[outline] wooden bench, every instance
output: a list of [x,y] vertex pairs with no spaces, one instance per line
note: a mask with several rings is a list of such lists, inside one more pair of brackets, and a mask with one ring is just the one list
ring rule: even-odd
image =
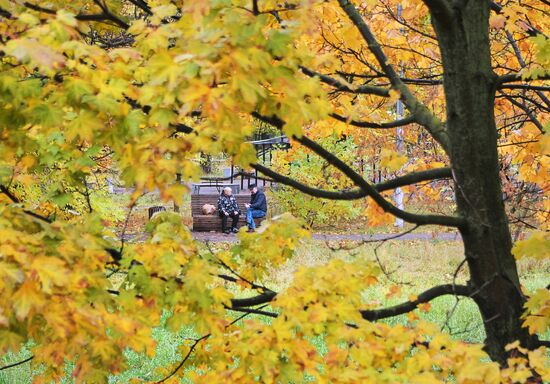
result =
[[[206,204],[211,204],[217,208],[217,205],[219,194],[193,194],[191,197],[191,210],[193,222],[192,231],[221,231],[221,219],[217,210],[213,215],[202,215],[202,207]],[[234,195],[241,210],[241,214],[238,222],[239,228],[245,226],[246,226],[246,210],[245,203],[250,203],[250,194],[244,195]],[[266,217],[254,219],[257,227],[260,225],[261,221],[265,220]],[[228,217],[228,227],[231,225],[232,219]]]

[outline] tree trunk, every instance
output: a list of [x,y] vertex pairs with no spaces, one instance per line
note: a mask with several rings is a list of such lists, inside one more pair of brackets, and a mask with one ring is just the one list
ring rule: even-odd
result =
[[525,299],[521,292],[515,260],[511,253],[512,241],[504,206],[500,182],[497,147],[497,133],[494,115],[494,100],[496,81],[491,65],[488,29],[489,1],[470,0],[453,3],[456,8],[448,8],[448,13],[433,11],[433,23],[440,45],[444,69],[444,86],[447,109],[447,126],[451,144],[450,153],[458,211],[468,222],[467,227],[461,230],[464,242],[465,254],[470,271],[471,278],[469,283],[476,293],[473,297],[480,309],[486,332],[486,349],[491,358],[502,363],[506,360],[505,345],[519,339],[525,347],[533,346],[536,340],[521,325],[521,316]]

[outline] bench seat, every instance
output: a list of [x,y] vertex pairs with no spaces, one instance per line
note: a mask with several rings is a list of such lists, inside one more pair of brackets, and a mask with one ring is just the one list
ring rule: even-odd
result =
[[[217,213],[214,215],[201,215],[193,216],[193,231],[204,232],[212,231],[221,232],[221,219]],[[243,213],[239,218],[238,227],[240,228],[246,225],[246,219]],[[260,222],[266,218],[254,218],[257,228],[260,224]],[[228,218],[227,226],[230,228],[232,222],[232,218]]]
[[[206,232],[211,231],[221,232],[221,219],[217,211],[212,215],[204,215],[202,212],[202,208],[204,204],[211,204],[217,208],[218,194],[205,194],[199,195],[195,194],[191,196],[191,210],[193,222],[192,229],[194,231]],[[250,195],[234,195],[241,212],[238,224],[239,228],[245,226],[246,226],[246,208],[244,204],[250,202]],[[265,218],[254,218],[257,227]],[[232,219],[228,217],[228,228],[231,225]]]

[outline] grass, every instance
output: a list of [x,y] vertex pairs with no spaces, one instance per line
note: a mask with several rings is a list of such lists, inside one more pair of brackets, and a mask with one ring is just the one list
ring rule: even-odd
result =
[[[410,294],[417,294],[434,285],[452,282],[456,270],[463,258],[462,244],[458,242],[428,241],[389,241],[377,248],[376,244],[367,244],[359,246],[345,244],[347,249],[336,250],[333,248],[343,245],[338,243],[328,244],[317,241],[309,241],[304,243],[297,249],[295,257],[279,268],[273,270],[265,284],[277,291],[284,290],[292,281],[293,273],[299,268],[323,264],[336,257],[348,260],[360,258],[379,263],[388,274],[380,276],[380,284],[369,288],[364,293],[365,301],[376,302],[380,307],[405,301]],[[157,342],[156,352],[153,358],[129,350],[124,353],[128,363],[128,369],[122,373],[110,377],[109,383],[113,384],[126,383],[135,378],[148,382],[160,378],[156,368],[163,367],[174,367],[181,358],[178,348],[183,338],[191,336],[191,330],[184,329],[176,333],[171,332],[163,325],[169,314],[167,312],[162,318],[161,324],[153,330],[153,337]],[[446,296],[432,300],[430,312],[418,313],[419,317],[429,320],[441,326],[454,337],[469,342],[481,342],[484,338],[483,325],[475,304],[470,299],[462,299],[458,303],[454,297]],[[525,288],[531,291],[547,285],[550,268],[550,262],[527,259],[519,261],[518,265],[521,281]],[[14,368],[0,372],[0,384],[9,384],[30,383],[37,372],[31,372],[28,363]],[[17,355],[5,355],[2,359],[2,365],[21,360],[29,355],[28,346]],[[465,283],[469,277],[465,267],[456,274],[456,283]],[[398,296],[387,297],[390,286],[400,282],[401,292]],[[389,324],[407,323],[406,315],[385,320]],[[321,352],[326,348],[323,339],[319,337],[312,341]],[[66,383],[73,382],[67,378]]]
[[[379,308],[404,302],[412,294],[418,294],[436,285],[452,283],[455,272],[463,260],[463,248],[461,242],[429,241],[416,240],[418,241],[389,241],[379,247],[372,243],[356,247],[351,250],[333,250],[335,244],[327,244],[320,242],[311,242],[303,244],[293,259],[281,268],[274,270],[267,285],[279,291],[292,282],[292,275],[298,267],[320,265],[335,257],[351,260],[355,258],[364,258],[379,264],[386,273],[381,275],[379,284],[365,290],[364,295],[366,302],[376,302]],[[445,330],[455,337],[470,342],[482,342],[485,337],[482,320],[475,304],[471,299],[462,298],[457,302],[456,297],[444,296],[431,301],[431,310],[427,313],[418,313],[419,317],[433,322],[441,326],[445,325]],[[550,271],[550,262],[531,259],[522,259],[518,263],[521,284],[530,292],[547,285]],[[465,284],[469,277],[466,266],[462,266],[456,275],[456,284]],[[390,324],[407,323],[406,315],[383,320]],[[398,296],[386,297],[392,285],[399,285],[401,292]]]

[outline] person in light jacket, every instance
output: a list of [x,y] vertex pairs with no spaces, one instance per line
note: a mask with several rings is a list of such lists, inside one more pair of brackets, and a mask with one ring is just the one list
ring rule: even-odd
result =
[[[223,190],[218,200],[218,211],[222,221],[222,232],[228,234],[231,232],[235,233],[238,232],[238,222],[241,212],[238,206],[237,202],[235,198],[232,194],[231,188],[227,187],[223,189]],[[230,231],[227,227],[227,222],[229,217],[233,218],[232,219],[232,224]]]

